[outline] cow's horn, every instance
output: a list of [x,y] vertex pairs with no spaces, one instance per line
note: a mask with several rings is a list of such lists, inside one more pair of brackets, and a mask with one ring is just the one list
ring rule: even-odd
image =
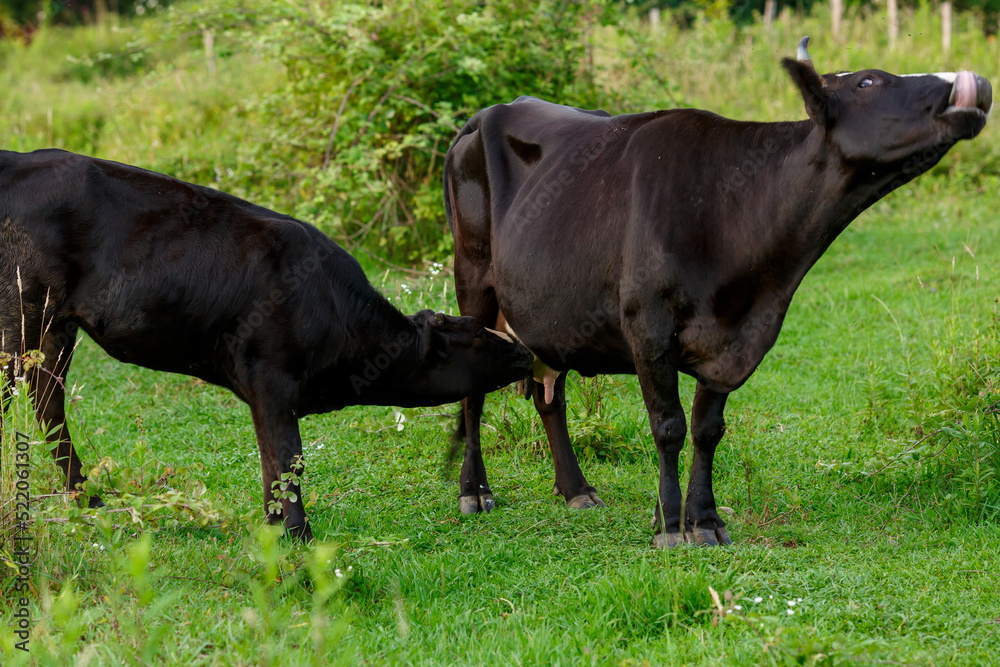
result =
[[503,332],[493,329],[487,327],[486,330],[498,336],[511,343],[515,342],[511,337],[511,336]]
[[807,50],[807,46],[809,41],[809,36],[803,36],[797,47],[796,58],[799,61],[807,63],[811,65],[811,59]]

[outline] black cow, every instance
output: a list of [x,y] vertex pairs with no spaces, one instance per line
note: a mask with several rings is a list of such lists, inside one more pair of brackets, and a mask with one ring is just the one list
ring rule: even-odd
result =
[[[802,41],[797,59],[782,62],[801,92],[809,120],[773,123],[737,122],[702,110],[680,109],[615,116],[523,98],[480,111],[460,131],[446,157],[444,197],[455,244],[455,275],[459,309],[484,324],[507,326],[538,358],[532,397],[543,421],[554,459],[556,491],[574,508],[604,505],[579,469],[567,432],[563,374],[637,373],[659,457],[659,497],[654,516],[655,545],[670,548],[684,541],[712,545],[731,542],[717,511],[712,488],[712,460],[724,429],[723,411],[728,395],[748,379],[775,341],[794,292],[808,270],[851,221],[880,198],[934,166],[957,140],[975,137],[985,125],[992,103],[990,83],[973,73],[897,76],[878,70],[818,76]],[[490,510],[493,502],[480,451],[478,426],[485,396],[473,393],[465,402],[459,432],[467,442],[460,482],[460,508],[464,513]],[[694,457],[683,520],[677,461],[688,429],[678,395],[678,371],[698,380],[691,417]]]
[[27,350],[42,349],[45,364],[27,371],[39,422],[59,427],[50,438],[58,443],[54,453],[72,490],[85,480],[65,423],[63,378],[69,367],[79,327],[116,359],[154,369],[190,375],[229,389],[250,406],[259,446],[267,517],[305,540],[312,539],[297,482],[286,489],[294,494],[275,494],[284,474],[302,471],[298,417],[360,404],[420,406],[451,402],[507,384],[528,374],[533,356],[521,346],[488,332],[472,318],[421,312],[407,318],[371,286],[356,260],[313,226],[214,190],[130,166],[54,150],[24,154],[0,151],[0,354],[9,386],[19,372],[18,357]]

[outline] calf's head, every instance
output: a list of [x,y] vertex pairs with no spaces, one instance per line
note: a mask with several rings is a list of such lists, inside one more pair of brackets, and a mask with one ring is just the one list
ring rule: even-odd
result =
[[807,36],[799,45],[797,60],[785,59],[783,65],[800,88],[809,117],[825,131],[828,146],[847,162],[867,169],[878,170],[880,166],[898,169],[911,178],[929,169],[958,141],[975,137],[985,126],[992,104],[991,85],[986,79],[972,72],[907,75],[899,76],[875,69],[818,76],[806,51]]
[[473,317],[456,317],[425,310],[410,317],[418,332],[419,362],[411,377],[408,391],[417,403],[433,404],[456,401],[472,394],[487,393],[525,377],[530,370],[534,357],[528,349],[504,335],[485,329]]

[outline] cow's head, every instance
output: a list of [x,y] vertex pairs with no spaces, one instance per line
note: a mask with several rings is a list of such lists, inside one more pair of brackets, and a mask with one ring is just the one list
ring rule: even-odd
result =
[[930,168],[959,140],[973,138],[983,129],[992,106],[991,85],[986,79],[972,72],[906,75],[899,76],[872,69],[849,73],[818,75],[806,50],[807,36],[799,44],[796,60],[785,58],[782,63],[801,90],[808,116],[826,131],[827,143],[848,162],[892,165],[918,158],[920,163],[917,174]]
[[471,394],[487,393],[525,377],[532,367],[534,356],[527,348],[504,335],[486,329],[471,317],[456,317],[425,310],[410,317],[418,332],[420,363],[411,378],[410,393],[428,399],[428,404],[457,401]]

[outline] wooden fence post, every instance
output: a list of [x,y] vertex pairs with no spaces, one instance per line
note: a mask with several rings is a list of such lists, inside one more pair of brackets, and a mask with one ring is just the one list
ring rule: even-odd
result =
[[942,22],[942,50],[947,54],[950,50],[951,44],[952,22],[952,4],[951,0],[945,0],[942,4],[941,8]]
[[839,41],[841,38],[842,20],[844,7],[844,0],[831,0],[831,8],[832,34],[835,41]]
[[898,13],[898,5],[897,0],[887,0],[888,39],[888,44],[890,49],[894,49],[897,41],[899,28]]

